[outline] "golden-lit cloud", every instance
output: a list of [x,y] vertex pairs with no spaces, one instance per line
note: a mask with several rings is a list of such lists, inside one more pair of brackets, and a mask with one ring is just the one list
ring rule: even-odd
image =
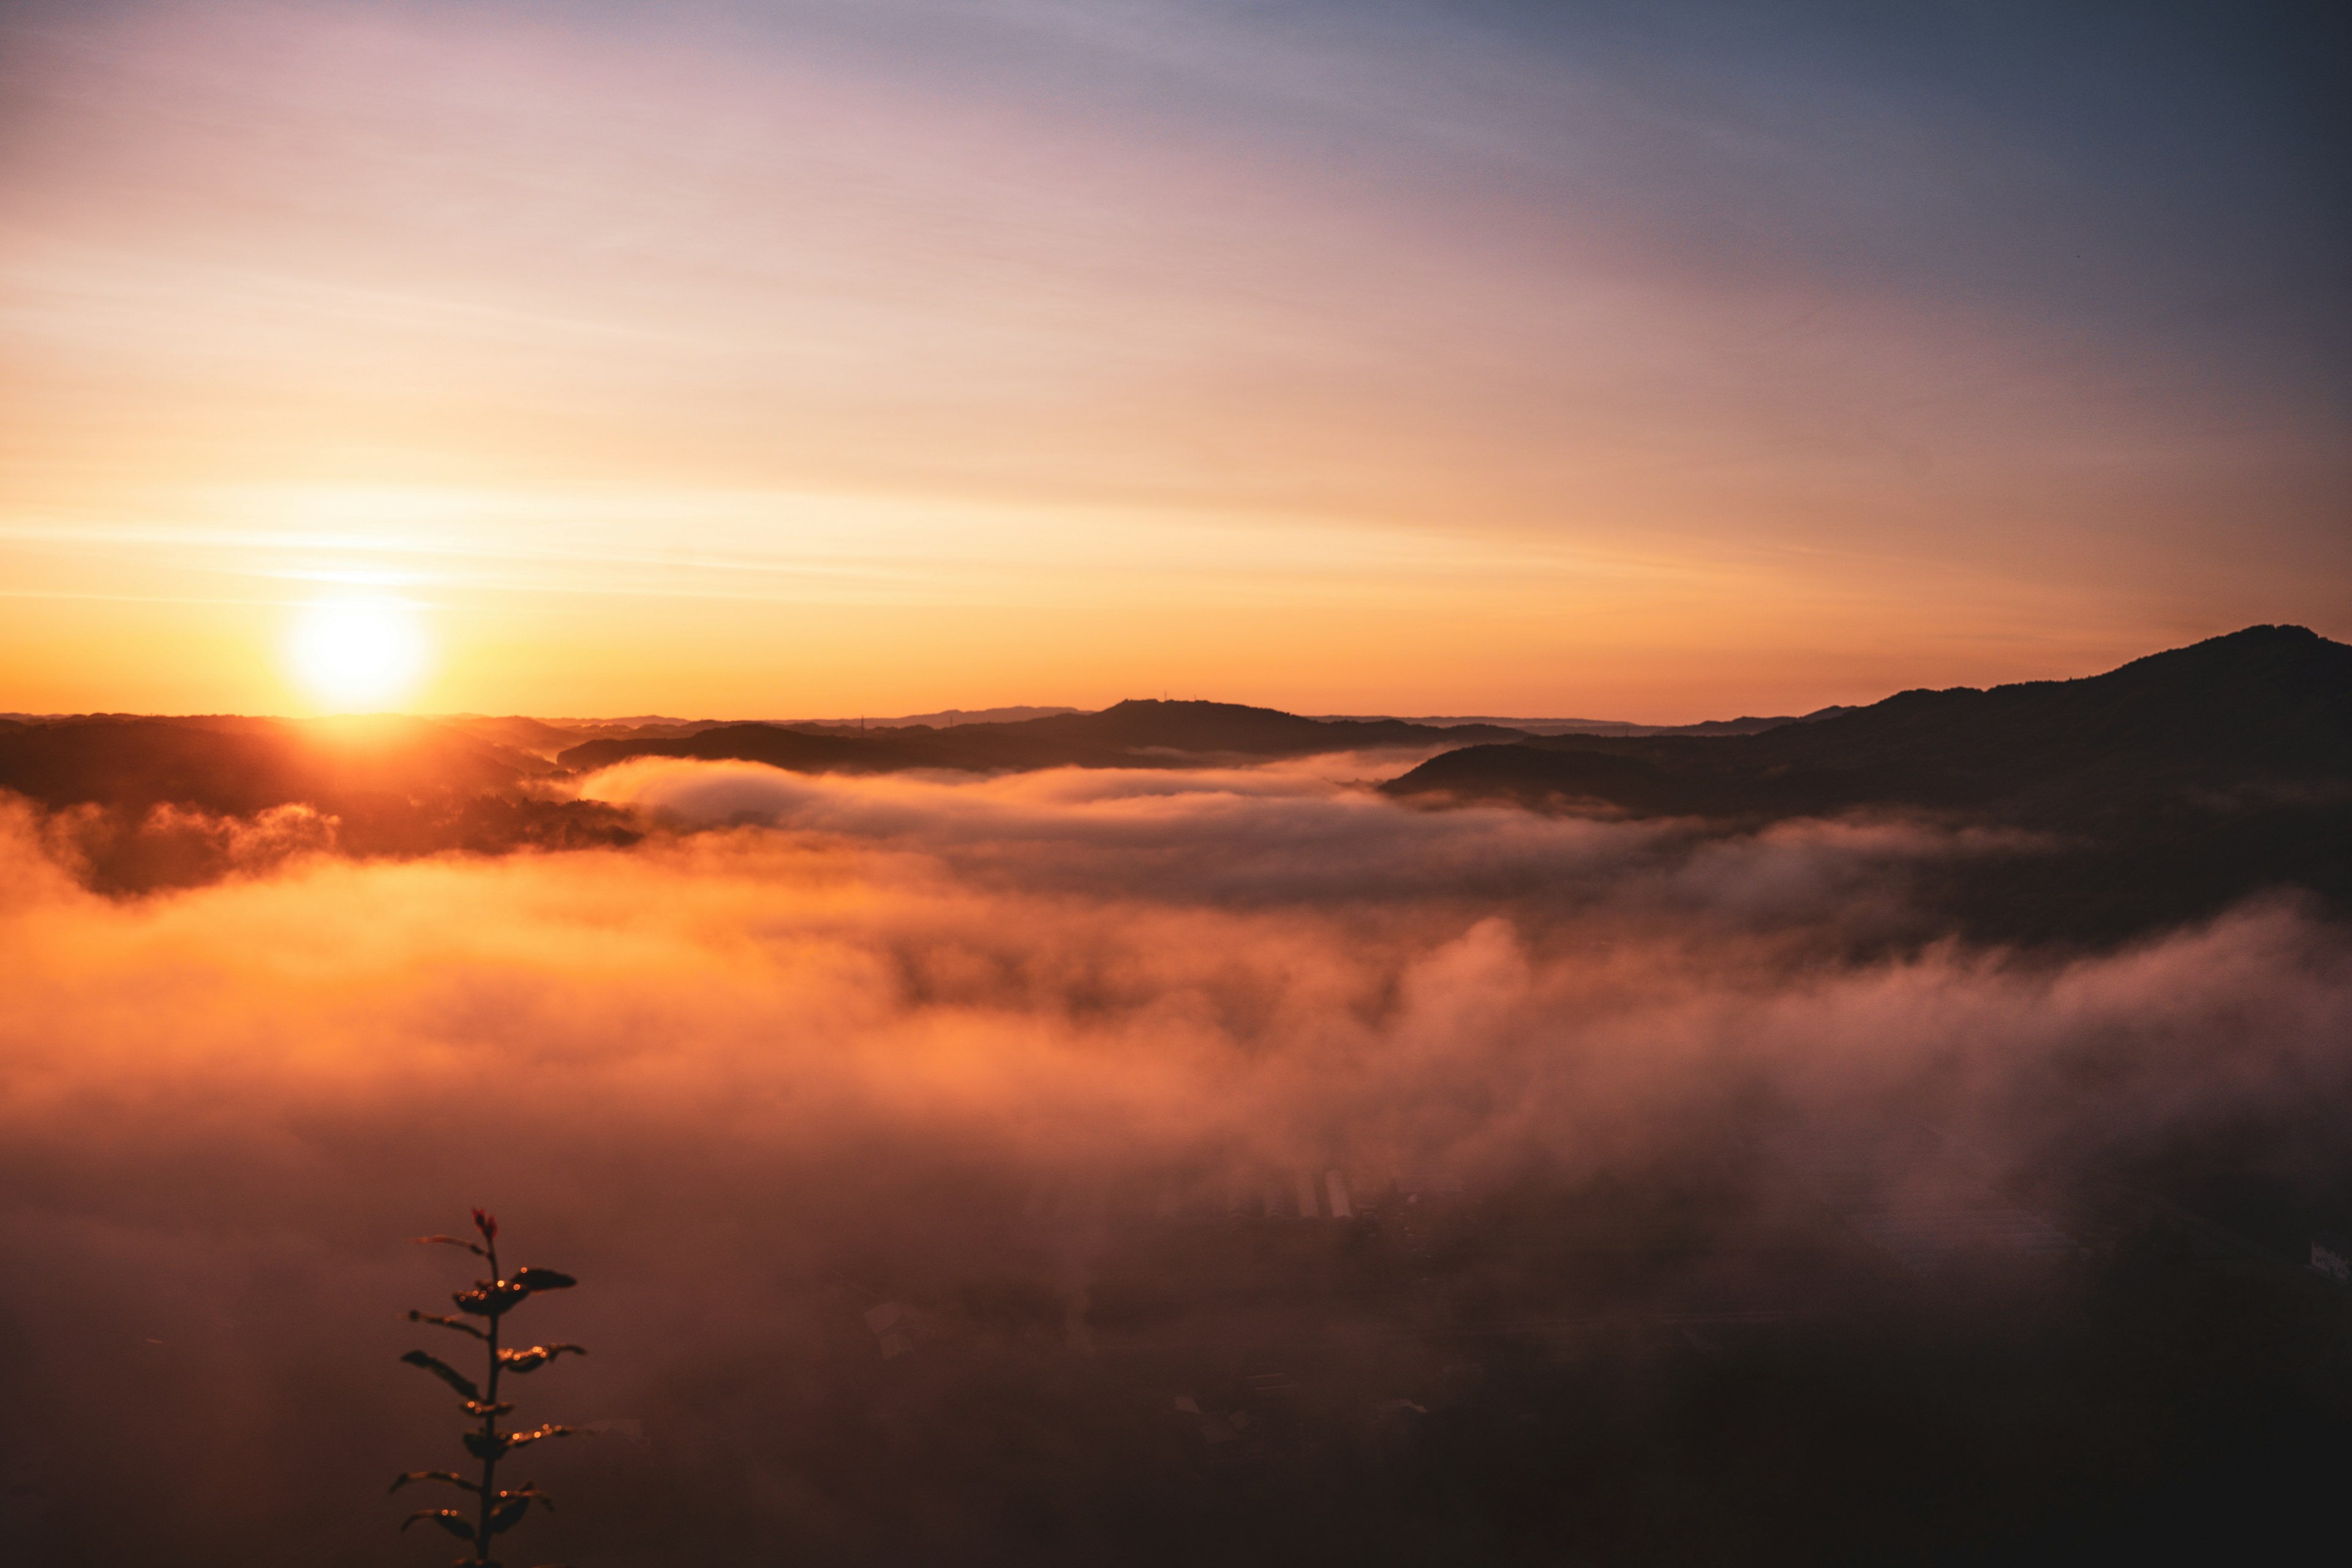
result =
[[1408,811],[1301,766],[1201,773],[1050,773],[981,782],[803,777],[730,763],[636,763],[592,782],[593,792],[701,830],[610,852],[344,861],[324,841],[255,842],[251,873],[203,889],[127,900],[82,892],[12,808],[4,918],[25,967],[7,1043],[18,1131],[97,1091],[124,1136],[155,1138],[133,1108],[173,1103],[198,1143],[252,1114],[226,1084],[285,1082],[312,1109],[404,1118],[488,1061],[538,1083],[534,1102],[599,1124],[691,1123],[760,1149],[785,1121],[814,1116],[853,1142],[880,1121],[951,1130],[1012,1158],[1325,1157],[1486,1165],[1529,1156],[1590,1162],[1601,1141],[1666,1137],[1728,1063],[1787,1078],[1791,1116],[1833,1110],[1848,1086],[1958,1070],[1986,1076],[1945,1112],[2013,1111],[2007,1074],[2055,1070],[2076,1033],[2095,1054],[2118,1017],[2135,1017],[2141,1073],[2221,1075],[2262,1093],[2263,1077],[2199,1057],[2209,1030],[2273,981],[2281,1051],[2318,1045],[2341,1001],[2333,938],[2276,908],[2115,955],[2057,962],[1905,942],[1867,958],[1907,925],[1904,869],[2020,846],[1919,823],[1799,823],[1734,838],[1496,809]]
[[[1027,1409],[1062,1385],[1106,1233],[1065,1205],[1034,1221],[1038,1191],[1096,1194],[1124,1215],[1164,1190],[1220,1209],[1234,1187],[1337,1167],[1373,1192],[1399,1167],[1492,1184],[1757,1167],[1746,1201],[1770,1210],[1777,1158],[1841,1153],[1886,1183],[1908,1179],[1929,1123],[2006,1169],[2255,1134],[2256,1165],[2277,1178],[2317,1179],[2332,1169],[2352,986],[2342,933],[2285,906],[2257,907],[2119,951],[2064,957],[1906,939],[1903,871],[1984,847],[1922,824],[1808,824],[1738,839],[1682,838],[1669,827],[1389,807],[1298,767],[1199,775],[1061,773],[973,783],[820,780],[679,764],[635,765],[597,787],[685,819],[746,821],[614,851],[351,862],[298,822],[253,823],[247,875],[134,900],[83,891],[16,808],[0,824],[0,938],[15,962],[0,1040],[0,1243],[41,1265],[0,1275],[22,1395],[4,1436],[37,1462],[30,1505],[65,1510],[100,1552],[236,1556],[258,1511],[326,1552],[362,1552],[385,1530],[361,1495],[434,1443],[437,1415],[395,1368],[408,1301],[429,1303],[445,1270],[400,1242],[487,1202],[531,1251],[588,1281],[536,1321],[596,1352],[531,1408],[554,1419],[624,1419],[651,1444],[550,1456],[541,1470],[607,1553],[661,1560],[635,1519],[682,1487],[715,1531],[841,1531],[844,1554],[898,1542],[906,1510],[847,1501],[837,1456],[892,1399],[825,1325],[875,1288],[1019,1309],[980,1362],[928,1363],[893,1441],[948,1440],[982,1410],[958,1485],[1011,1485]],[[129,1476],[143,1488],[138,1510],[83,1506]],[[950,1479],[926,1474],[922,1494],[960,1520]],[[1365,1399],[1415,1371],[1374,1359]],[[1059,1459],[1071,1486],[1124,1460]]]

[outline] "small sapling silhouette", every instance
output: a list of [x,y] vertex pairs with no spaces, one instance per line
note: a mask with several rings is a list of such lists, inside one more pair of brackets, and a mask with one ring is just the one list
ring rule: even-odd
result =
[[508,1278],[500,1273],[497,1249],[498,1222],[478,1207],[471,1212],[479,1243],[445,1235],[415,1238],[419,1244],[460,1247],[487,1260],[491,1276],[452,1296],[460,1316],[409,1310],[408,1321],[437,1325],[483,1342],[486,1372],[480,1383],[425,1351],[411,1351],[401,1361],[429,1372],[458,1394],[465,1415],[480,1425],[463,1433],[464,1447],[480,1465],[478,1481],[448,1469],[404,1472],[391,1486],[394,1492],[415,1482],[442,1482],[476,1494],[476,1508],[419,1510],[402,1522],[401,1530],[425,1520],[469,1544],[469,1555],[455,1560],[458,1568],[500,1568],[490,1552],[494,1539],[521,1522],[533,1504],[549,1509],[551,1500],[531,1483],[501,1489],[497,1483],[498,1464],[509,1453],[548,1438],[574,1435],[578,1429],[550,1424],[521,1431],[501,1431],[498,1422],[516,1407],[499,1399],[501,1375],[530,1373],[564,1353],[585,1354],[584,1347],[568,1343],[506,1349],[500,1342],[504,1316],[534,1293],[574,1287],[574,1278],[550,1268],[523,1266]]

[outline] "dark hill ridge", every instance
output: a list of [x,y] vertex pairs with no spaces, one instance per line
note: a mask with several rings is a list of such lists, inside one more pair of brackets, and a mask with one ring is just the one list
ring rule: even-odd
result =
[[430,720],[391,715],[302,721],[217,716],[172,719],[100,716],[0,729],[0,788],[53,810],[93,885],[114,891],[205,882],[245,864],[228,821],[251,821],[278,807],[300,805],[333,819],[299,842],[363,855],[413,855],[456,848],[484,852],[632,842],[639,836],[623,813],[595,803],[543,798],[531,781],[552,772],[547,762]]
[[1269,757],[1296,756],[1349,750],[1520,740],[1528,732],[1483,723],[1441,726],[1395,720],[1316,720],[1270,709],[1199,700],[1128,700],[1097,712],[1065,714],[989,729],[1137,752],[1160,750],[1190,753]]
[[1392,796],[1549,803],[1591,802],[1636,816],[1788,816],[1879,806],[1990,812],[2017,822],[2067,821],[2126,807],[2314,796],[2352,788],[2352,649],[2297,626],[2256,626],[2076,680],[1905,692],[1841,716],[1748,734],[1705,738],[1558,736],[1448,752],[1383,786]]
[[436,721],[480,741],[539,757],[551,757],[556,751],[587,738],[583,732],[522,716],[489,716],[471,714],[434,715]]
[[874,731],[744,723],[717,725],[680,738],[594,740],[562,751],[556,759],[566,768],[590,772],[639,757],[746,761],[801,773],[879,773],[927,769],[971,772],[1023,771],[1069,765],[1106,767],[1137,764],[1137,758],[1107,748],[1001,731],[1018,726],[960,725],[945,731],[915,726]]
[[2297,626],[2255,626],[2082,679],[1900,694],[1849,714],[1746,736],[1626,739],[1562,736],[1448,752],[1381,787],[1393,798],[1432,805],[1509,804],[1538,809],[1706,819],[1719,832],[1793,817],[1895,810],[2027,829],[2040,837],[2035,847],[1967,857],[1913,874],[1918,901],[1987,939],[2102,942],[2211,914],[2257,891],[2289,888],[2317,895],[2338,917],[2352,917],[2352,649]]
[[[1407,718],[1403,721],[1454,728],[1482,724],[1542,737],[1570,734],[1633,737],[1668,735],[1705,736],[1753,733],[1788,724],[1817,721],[1854,710],[1849,707],[1831,706],[1803,715],[1748,716],[1677,725],[1652,725],[1630,721],[1569,718],[1522,718],[1479,716]],[[1322,721],[1383,721],[1393,716],[1318,715]]]
[[[562,769],[590,770],[641,755],[744,760],[802,772],[1016,771],[1051,767],[1183,767],[1382,747],[1453,747],[1383,787],[1393,799],[1431,805],[1478,803],[1694,819],[1700,832],[1738,832],[1782,818],[1867,811],[1921,812],[2035,830],[2041,848],[1957,865],[1925,901],[2000,936],[2114,935],[2200,914],[2265,886],[2300,885],[2352,914],[2352,649],[2298,627],[2258,626],[2076,680],[1902,693],[1869,707],[1740,733],[1532,734],[1500,725],[1317,719],[1234,704],[1140,700],[1010,721],[890,728],[689,722],[600,736],[560,752]],[[97,885],[129,889],[203,880],[237,864],[226,822],[299,804],[335,819],[332,843],[346,852],[383,855],[626,842],[637,832],[627,814],[595,803],[549,798],[547,750],[586,727],[473,716],[306,721],[89,715],[0,723],[0,787],[63,815]],[[190,823],[163,806],[218,820]]]
[[510,788],[548,766],[530,757],[470,737],[432,721],[389,715],[359,719],[290,721],[218,716],[189,719],[100,719],[44,724],[0,733],[0,785],[51,806],[87,803],[138,808],[165,803],[216,813],[243,815],[293,802],[316,805],[362,795],[408,797],[438,793],[473,794]]
[[922,724],[865,731],[836,726],[718,725],[686,737],[595,740],[561,752],[557,760],[565,767],[587,771],[641,756],[752,761],[800,772],[880,773],[920,769],[991,772],[1057,767],[1152,767],[1195,765],[1223,758],[1261,760],[1370,748],[1423,746],[1525,740],[1527,732],[1484,724],[1442,727],[1396,721],[1318,721],[1268,709],[1205,701],[1130,700],[1097,712],[1058,714],[1011,722],[958,724],[940,730]]

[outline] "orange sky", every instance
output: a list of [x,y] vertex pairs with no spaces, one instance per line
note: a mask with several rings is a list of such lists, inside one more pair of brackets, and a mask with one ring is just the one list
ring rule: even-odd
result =
[[2273,144],[2293,133],[2208,107],[2206,165],[2148,159],[2135,112],[2207,113],[2168,77],[2077,113],[2063,95],[1794,28],[1738,48],[1685,32],[1561,34],[1515,10],[1303,8],[1285,20],[1202,6],[1007,4],[987,6],[25,5],[0,27],[0,710],[314,710],[285,649],[306,605],[352,595],[409,605],[431,648],[414,710],[788,716],[1197,694],[1306,710],[1565,714],[1675,721],[1871,700],[1898,687],[2074,674],[2257,620],[2352,635],[2340,288],[2263,275],[2286,247],[2323,276],[2342,239]]

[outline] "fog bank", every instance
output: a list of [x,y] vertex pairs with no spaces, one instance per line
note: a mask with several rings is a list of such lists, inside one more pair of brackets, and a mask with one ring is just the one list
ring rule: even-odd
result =
[[[124,1560],[171,1541],[183,1561],[408,1563],[431,1549],[392,1539],[383,1481],[450,1447],[439,1392],[392,1359],[416,1336],[395,1314],[455,1284],[451,1258],[402,1241],[495,1207],[527,1260],[574,1269],[584,1282],[531,1325],[593,1350],[531,1384],[526,1415],[635,1425],[537,1467],[588,1498],[515,1550],[589,1562],[661,1561],[676,1540],[921,1555],[973,1532],[1081,1561],[1092,1498],[1133,1478],[1024,1402],[1110,1399],[1076,1384],[1143,1342],[1102,1312],[1123,1226],[1209,1224],[1307,1173],[1341,1172],[1370,1209],[1440,1178],[1467,1194],[1679,1182],[1756,1225],[1801,1200],[1826,1160],[1890,1190],[1954,1156],[1995,1182],[2097,1166],[2126,1172],[2224,1142],[2266,1178],[2319,1193],[2347,1175],[2352,943],[2286,902],[2093,957],[1988,949],[1916,931],[1905,868],[1981,852],[1981,839],[1916,822],[1800,823],[1747,837],[1495,811],[1412,812],[1298,768],[1179,774],[1054,773],[986,782],[813,779],[723,764],[616,769],[587,792],[680,827],[627,849],[363,862],[291,851],[218,885],[126,901],[85,891],[21,811],[0,826],[0,934],[13,973],[0,1027],[0,1241],[19,1262],[2,1286],[16,1540],[33,1563]],[[961,1371],[907,1373],[858,1336],[857,1313],[900,1300],[958,1329]],[[890,1430],[957,1474],[893,1483],[924,1508],[905,1515],[826,1457]],[[1386,1350],[1349,1375],[1366,1410],[1438,1373]],[[1018,1494],[1062,1522],[1024,1533],[992,1510]],[[146,1499],[136,1512],[98,1507],[100,1476]]]

